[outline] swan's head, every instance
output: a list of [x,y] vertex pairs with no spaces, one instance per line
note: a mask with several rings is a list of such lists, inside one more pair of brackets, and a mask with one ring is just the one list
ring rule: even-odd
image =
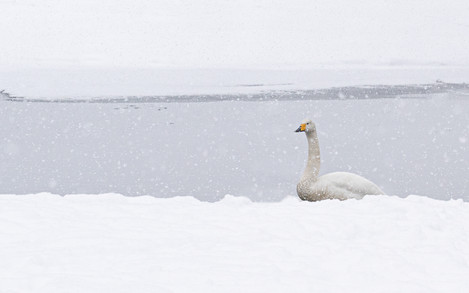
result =
[[315,125],[310,119],[306,119],[304,120],[303,120],[300,126],[295,132],[305,132],[309,133],[310,132],[314,132],[316,129]]

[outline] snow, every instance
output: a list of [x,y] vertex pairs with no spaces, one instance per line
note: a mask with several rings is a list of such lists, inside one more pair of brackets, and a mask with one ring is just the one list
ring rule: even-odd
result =
[[72,99],[83,98],[142,96],[188,95],[198,95],[264,93],[274,91],[292,91],[318,89],[325,89],[334,87],[374,85],[395,85],[432,84],[439,80],[449,83],[464,83],[469,81],[469,66],[425,66],[421,67],[395,66],[390,67],[372,66],[346,67],[334,66],[332,67],[315,67],[303,70],[296,70],[212,69],[153,69],[131,68],[127,69],[113,68],[87,68],[73,69],[69,68],[51,69],[44,68],[38,69],[0,68],[0,87],[13,95],[45,99],[68,98]]
[[469,286],[469,204],[460,200],[440,201],[418,196],[410,196],[404,199],[393,196],[366,197],[362,200],[310,202],[301,202],[295,197],[289,197],[278,203],[253,203],[248,198],[228,196],[216,203],[200,202],[190,197],[162,199],[147,196],[130,197],[114,194],[60,196],[46,193],[26,195],[0,195],[0,261],[0,292],[7,292],[199,292],[313,292],[467,292]]

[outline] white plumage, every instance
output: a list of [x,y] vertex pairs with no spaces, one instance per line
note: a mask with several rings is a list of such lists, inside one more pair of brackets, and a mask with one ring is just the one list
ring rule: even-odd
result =
[[304,120],[296,132],[305,132],[308,142],[308,156],[307,165],[302,177],[297,186],[297,191],[298,195],[302,200],[317,201],[327,199],[335,199],[344,200],[353,198],[360,199],[367,195],[379,195],[384,194],[379,187],[370,181],[356,174],[344,172],[336,172],[327,174],[319,177],[320,161],[320,155],[319,144],[315,124],[310,120]]

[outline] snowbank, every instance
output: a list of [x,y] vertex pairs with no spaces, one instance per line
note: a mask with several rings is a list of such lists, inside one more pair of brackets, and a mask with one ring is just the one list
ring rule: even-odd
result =
[[252,203],[249,199],[228,196],[216,203],[200,202],[190,197],[160,199],[147,196],[137,197],[125,197],[117,194],[60,196],[44,193],[28,195],[0,195],[0,292],[262,292],[467,292],[469,287],[469,203],[460,200],[440,201],[418,196],[410,196],[404,199],[390,196],[368,197],[360,201],[327,201],[315,203],[301,202],[295,197],[289,197],[278,203]]

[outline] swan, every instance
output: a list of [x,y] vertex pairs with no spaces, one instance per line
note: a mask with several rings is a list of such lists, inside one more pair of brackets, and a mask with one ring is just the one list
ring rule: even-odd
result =
[[384,195],[383,191],[372,182],[356,174],[345,172],[334,172],[318,177],[320,166],[320,152],[318,139],[315,125],[310,119],[304,119],[300,126],[295,132],[305,132],[308,143],[308,156],[306,168],[297,186],[297,193],[301,200],[316,201],[328,199],[335,199],[344,200],[353,198],[360,199],[367,195]]

